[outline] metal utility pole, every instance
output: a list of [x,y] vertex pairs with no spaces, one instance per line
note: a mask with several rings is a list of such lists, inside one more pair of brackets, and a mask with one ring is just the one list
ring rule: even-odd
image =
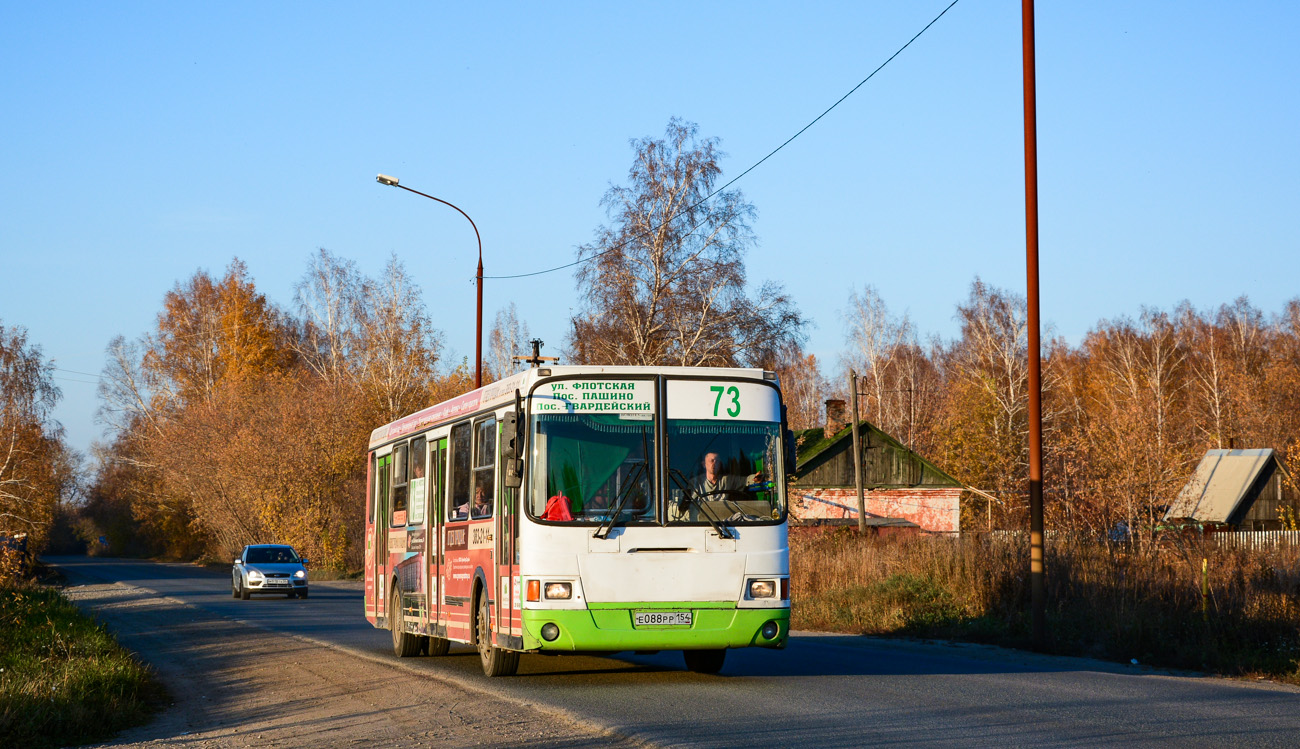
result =
[[376,176],[378,183],[388,186],[393,186],[449,206],[458,212],[469,221],[474,231],[478,245],[478,262],[476,272],[476,348],[475,389],[480,388],[482,384],[482,320],[483,294],[482,283],[484,274],[482,259],[482,247],[481,238],[476,225],[470,217],[459,207],[445,200],[419,191],[400,184],[400,179],[388,175],[380,174]]
[[1042,648],[1046,642],[1045,600],[1044,537],[1041,416],[1041,357],[1039,305],[1038,230],[1034,18],[1034,0],[1022,0],[1022,30],[1023,52],[1026,225],[1028,343],[1030,560],[1032,639],[1035,647]]
[[854,476],[857,500],[858,514],[858,527],[860,534],[865,534],[866,530],[864,489],[863,489],[860,442],[858,398],[858,377],[855,371],[850,370],[849,375],[852,427],[851,426]]

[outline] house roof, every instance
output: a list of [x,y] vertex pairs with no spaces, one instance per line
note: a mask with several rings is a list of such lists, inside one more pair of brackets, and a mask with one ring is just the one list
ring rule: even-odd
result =
[[[852,425],[848,424],[833,435],[827,436],[821,426],[796,432],[797,475],[803,476],[806,469],[812,466],[818,458],[842,443],[852,443]],[[860,434],[864,440],[868,431],[872,433],[877,441],[884,443],[893,449],[910,456],[922,465],[925,473],[930,479],[926,482],[936,487],[948,486],[961,487],[962,483],[940,469],[934,464],[906,446],[868,421],[863,420],[859,422]]]
[[1213,449],[1205,454],[1192,477],[1182,489],[1164,516],[1165,520],[1184,518],[1204,522],[1227,523],[1244,503],[1253,500],[1251,490],[1274,457],[1273,449],[1257,449],[1235,450]]

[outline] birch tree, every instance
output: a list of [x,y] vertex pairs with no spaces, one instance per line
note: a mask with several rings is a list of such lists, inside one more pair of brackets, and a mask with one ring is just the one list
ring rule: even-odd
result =
[[595,241],[578,248],[579,267],[575,274],[581,305],[571,322],[568,358],[575,363],[697,366],[751,364],[767,359],[784,343],[803,340],[804,320],[779,283],[763,282],[753,296],[748,295],[744,256],[756,240],[750,225],[756,211],[737,189],[712,193],[722,174],[717,138],[699,138],[697,125],[673,118],[662,139],[648,137],[632,141],[635,157],[625,186],[611,186],[601,201],[612,222],[597,229]]
[[512,357],[530,353],[529,342],[529,332],[527,324],[519,319],[515,303],[511,302],[497,312],[489,335],[487,363],[488,374],[491,380],[502,379],[512,374],[520,364]]

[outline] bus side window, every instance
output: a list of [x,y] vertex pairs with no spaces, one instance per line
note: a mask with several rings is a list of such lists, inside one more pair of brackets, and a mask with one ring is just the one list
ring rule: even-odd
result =
[[448,520],[463,520],[468,518],[471,490],[471,432],[469,423],[456,424],[452,429],[450,437],[451,463],[450,468],[448,514]]
[[407,521],[408,497],[408,448],[405,444],[394,448],[393,475],[393,499],[391,508],[390,525],[405,525]]
[[[491,517],[495,498],[495,469],[497,422],[494,416],[475,423],[474,488],[476,500],[471,506],[471,517],[477,518]],[[478,498],[481,493],[483,504],[478,503]]]
[[376,489],[375,524],[381,527],[388,517],[391,465],[391,455],[386,455],[378,458],[375,480]]
[[408,483],[409,493],[408,524],[413,525],[423,524],[425,519],[427,491],[426,470],[426,437],[417,437],[411,441],[410,458],[410,479]]
[[368,523],[373,523],[375,518],[374,513],[374,487],[373,480],[377,476],[376,469],[376,457],[373,452],[370,455],[368,474],[372,480],[367,482],[366,493],[366,517]]

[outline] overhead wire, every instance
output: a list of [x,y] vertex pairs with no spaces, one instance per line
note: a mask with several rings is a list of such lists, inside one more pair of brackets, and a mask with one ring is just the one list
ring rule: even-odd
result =
[[[522,278],[546,274],[576,266],[593,260],[621,249],[639,236],[646,236],[673,221],[679,217],[693,211],[741,179],[787,146],[823,118],[864,85],[905,50],[961,0],[953,0],[944,9],[911,38],[861,81],[806,125],[785,141],[735,177],[700,200],[675,212],[655,227],[643,234],[635,236],[605,250],[569,263],[543,270],[520,274],[484,276],[481,278],[497,280]],[[697,228],[698,224],[690,228]]]

